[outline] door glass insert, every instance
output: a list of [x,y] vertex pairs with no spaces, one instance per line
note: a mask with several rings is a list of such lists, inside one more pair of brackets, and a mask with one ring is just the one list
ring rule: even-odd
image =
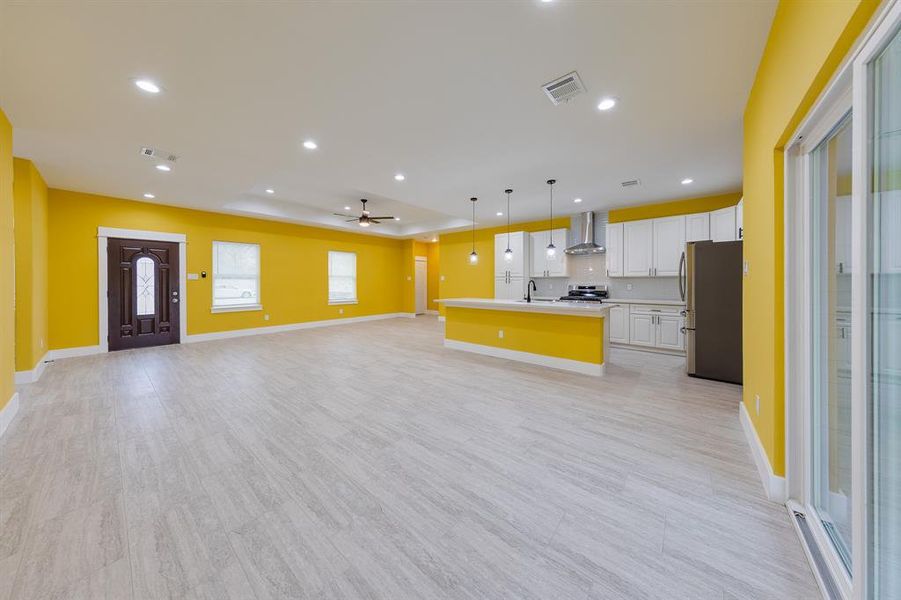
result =
[[894,39],[870,66],[874,97],[871,127],[872,176],[870,202],[871,265],[869,318],[872,335],[869,342],[870,364],[870,406],[872,418],[871,475],[872,563],[873,573],[872,598],[901,598],[901,238],[901,108],[901,33],[896,33]]
[[155,265],[153,260],[148,257],[141,257],[136,262],[135,270],[136,276],[137,313],[139,316],[144,315],[151,315],[155,314]]
[[813,506],[837,554],[849,573],[851,568],[852,520],[851,435],[851,342],[853,334],[851,326],[851,158],[852,151],[851,120],[849,113],[811,154],[812,274],[812,389],[813,413],[812,426]]

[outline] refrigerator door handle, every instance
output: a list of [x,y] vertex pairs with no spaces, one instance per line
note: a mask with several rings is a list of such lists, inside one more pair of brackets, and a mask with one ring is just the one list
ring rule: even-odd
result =
[[678,273],[679,288],[681,301],[685,302],[685,287],[683,279],[686,256],[684,251],[683,251],[680,258]]

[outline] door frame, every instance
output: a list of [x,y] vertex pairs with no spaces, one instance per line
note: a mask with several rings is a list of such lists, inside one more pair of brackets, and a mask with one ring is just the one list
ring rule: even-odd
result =
[[98,244],[98,288],[99,352],[104,353],[109,352],[108,329],[108,275],[108,238],[132,239],[178,243],[179,277],[179,343],[184,343],[187,337],[186,250],[186,234],[117,228],[98,226],[97,236]]
[[[414,314],[427,314],[429,302],[428,293],[428,260],[427,256],[414,256]],[[416,284],[417,280],[416,273],[416,264],[420,262],[424,263],[426,266],[426,272],[424,284],[425,294],[425,305],[422,313],[419,313],[416,308]]]

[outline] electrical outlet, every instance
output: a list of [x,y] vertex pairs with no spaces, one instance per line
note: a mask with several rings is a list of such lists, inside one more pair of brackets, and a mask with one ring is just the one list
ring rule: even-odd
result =
[[498,337],[499,339],[503,339],[504,337],[504,330],[500,329],[498,332]]
[[627,291],[631,291],[633,288],[633,284],[629,283],[626,286]]
[[339,314],[343,314],[344,313],[344,309],[343,308],[339,308],[338,311]]
[[759,394],[755,394],[755,408],[756,416],[759,416],[760,412],[760,398]]
[[264,319],[265,321],[269,321],[270,320],[270,316],[267,312],[267,314],[264,314]]
[[444,275],[440,275],[440,281],[445,281],[445,277]]
[[40,348],[43,349],[44,347],[44,338],[41,337],[40,340]]
[[409,276],[406,277],[407,281],[411,281],[412,280],[412,276],[407,275]]

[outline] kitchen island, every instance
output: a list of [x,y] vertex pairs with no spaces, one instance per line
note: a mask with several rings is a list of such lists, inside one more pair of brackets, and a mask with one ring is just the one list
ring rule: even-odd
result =
[[603,375],[609,343],[607,320],[612,304],[535,301],[529,303],[525,301],[477,298],[438,299],[446,307],[444,347],[597,376]]

